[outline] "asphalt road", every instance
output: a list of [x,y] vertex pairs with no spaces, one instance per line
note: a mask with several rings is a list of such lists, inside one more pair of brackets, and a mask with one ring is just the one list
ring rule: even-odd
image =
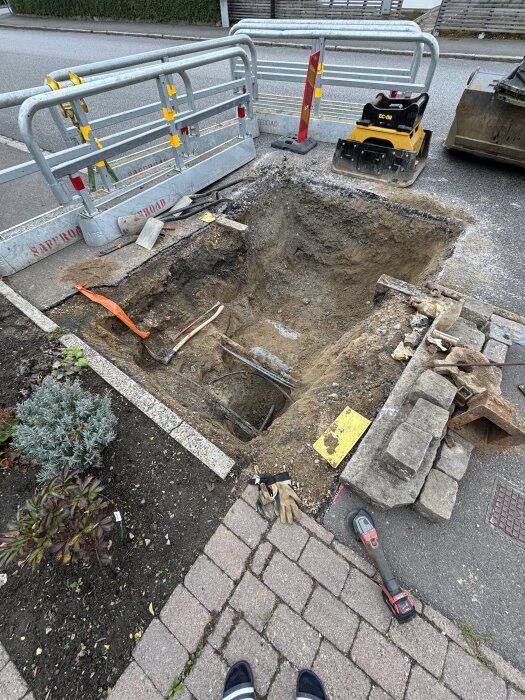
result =
[[[523,667],[525,615],[523,580],[525,550],[485,525],[485,514],[495,476],[500,473],[525,491],[525,462],[523,450],[493,455],[477,454],[460,488],[458,502],[451,523],[432,527],[409,509],[376,515],[392,562],[401,579],[424,599],[455,618],[474,626],[491,644],[513,662]],[[453,118],[455,109],[469,75],[478,67],[477,61],[443,60],[438,64],[424,125],[434,132],[428,166],[410,192],[437,195],[452,212],[457,208],[467,211],[476,221],[461,238],[453,256],[445,263],[443,282],[521,313],[525,313],[523,225],[525,210],[523,171],[450,155],[441,145]],[[167,46],[175,43],[153,39],[0,29],[1,62],[0,67],[0,92],[42,83],[44,75],[53,69]],[[0,189],[0,229],[18,222],[54,206],[52,197],[37,174],[27,183],[16,182]],[[126,109],[158,99],[154,84],[114,92],[99,100],[88,100],[92,115]],[[326,514],[325,523],[344,538],[343,516],[356,502],[346,491]],[[51,120],[42,119],[34,124],[38,141],[45,150],[56,150],[62,146]],[[228,78],[228,66],[223,64],[210,73],[206,68],[191,72],[196,89]],[[258,48],[258,57],[304,61],[305,50]],[[19,139],[15,109],[1,115],[0,136]],[[337,53],[330,54],[330,62],[340,64],[370,64],[370,55]],[[0,168],[25,160],[25,155],[0,142]],[[261,83],[261,92],[302,94],[300,84]],[[331,88],[324,93],[329,98],[363,102],[363,92]],[[509,396],[518,401],[515,386],[525,380],[522,372],[505,373]],[[373,56],[374,65],[405,65],[406,57]],[[505,73],[512,67],[502,63],[483,63],[483,70]],[[314,157],[328,166],[329,146],[324,146]]]

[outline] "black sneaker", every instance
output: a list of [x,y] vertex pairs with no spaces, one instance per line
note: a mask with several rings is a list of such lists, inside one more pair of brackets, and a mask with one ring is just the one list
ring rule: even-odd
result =
[[228,671],[224,685],[223,700],[255,700],[253,675],[252,670],[248,662],[244,661],[238,661]]
[[307,670],[301,670],[298,675],[297,681],[296,700],[328,700],[322,682],[314,672]]

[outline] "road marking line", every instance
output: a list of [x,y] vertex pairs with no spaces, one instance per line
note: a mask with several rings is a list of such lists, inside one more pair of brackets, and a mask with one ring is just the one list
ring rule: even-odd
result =
[[[26,144],[21,141],[16,140],[6,136],[0,135],[0,145],[4,145],[12,147],[13,149],[21,151],[26,153],[30,153],[29,149],[27,148]],[[49,155],[52,153],[43,149],[42,152],[45,155]]]

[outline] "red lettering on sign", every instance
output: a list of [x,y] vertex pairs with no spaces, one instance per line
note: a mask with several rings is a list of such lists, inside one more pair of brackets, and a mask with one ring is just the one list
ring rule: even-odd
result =
[[41,253],[48,253],[61,241],[67,242],[73,239],[82,237],[82,231],[80,226],[76,226],[75,228],[71,228],[56,235],[51,238],[30,247],[30,250],[34,257],[39,257]]

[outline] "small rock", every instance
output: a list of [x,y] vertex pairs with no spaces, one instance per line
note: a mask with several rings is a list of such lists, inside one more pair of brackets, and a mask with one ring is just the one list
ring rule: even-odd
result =
[[4,586],[7,582],[7,575],[6,573],[2,573],[1,575],[0,573],[0,587]]
[[302,303],[305,305],[307,305],[311,302],[310,301],[309,299],[305,297],[305,298],[302,299]]
[[43,652],[42,648],[38,647],[36,650],[35,654],[36,656],[40,656]]
[[399,330],[401,329],[401,325],[400,323],[396,323],[393,327],[394,330]]
[[128,535],[129,539],[132,540],[133,540],[135,536],[134,535],[132,532],[129,532]]
[[151,542],[151,540],[147,538],[145,538],[144,541],[145,546],[149,546],[149,545]]

